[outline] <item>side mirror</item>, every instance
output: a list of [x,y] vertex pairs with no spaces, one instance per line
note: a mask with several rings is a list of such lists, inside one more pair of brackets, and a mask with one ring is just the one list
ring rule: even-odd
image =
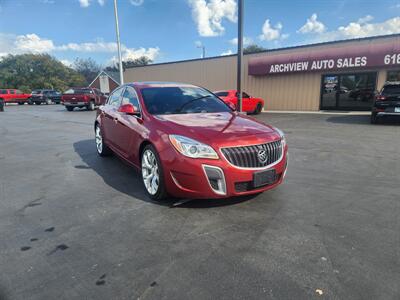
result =
[[128,115],[139,115],[140,113],[131,103],[127,104],[121,105],[119,109],[118,108],[118,112],[127,114]]
[[227,103],[230,108],[234,111],[238,110],[237,109],[236,105],[230,102]]

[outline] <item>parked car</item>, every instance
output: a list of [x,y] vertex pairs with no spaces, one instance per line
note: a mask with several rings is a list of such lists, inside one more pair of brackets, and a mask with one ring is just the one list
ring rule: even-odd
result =
[[[264,100],[260,98],[256,98],[251,96],[244,92],[242,92],[242,111],[249,113],[255,114],[259,114],[264,106]],[[235,90],[224,90],[222,91],[218,91],[214,92],[214,94],[221,98],[224,102],[230,103],[236,106],[238,105],[238,92]]]
[[142,180],[148,196],[156,201],[169,196],[188,198],[218,198],[259,193],[274,188],[282,182],[287,168],[287,147],[284,133],[278,129],[236,112],[219,98],[203,88],[187,84],[151,82],[125,84],[112,92],[105,105],[99,107],[94,126],[97,151],[100,156],[106,156],[113,152],[129,164],[141,170]]
[[53,103],[60,104],[61,100],[61,93],[55,90],[37,89],[32,91],[32,95],[30,99],[28,100],[28,104],[32,105],[34,103],[38,105],[44,103],[48,105]]
[[10,103],[17,103],[20,105],[22,105],[28,102],[28,100],[31,96],[31,94],[27,94],[17,89],[0,89],[0,99],[4,101],[5,104]]
[[400,82],[386,82],[380,92],[376,95],[372,110],[371,117],[371,123],[373,124],[377,123],[379,117],[388,116],[386,115],[396,116],[400,116]]
[[72,111],[76,107],[81,108],[85,107],[91,111],[95,109],[95,107],[104,104],[107,98],[100,90],[94,88],[84,87],[74,87],[76,88],[71,88],[64,92],[61,99],[61,103],[65,106],[68,111]]

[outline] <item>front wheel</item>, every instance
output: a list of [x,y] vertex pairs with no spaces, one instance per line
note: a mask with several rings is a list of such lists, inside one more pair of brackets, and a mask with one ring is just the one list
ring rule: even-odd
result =
[[34,103],[37,105],[41,105],[41,102],[38,101]]
[[98,155],[103,157],[106,156],[110,155],[112,152],[108,146],[104,143],[104,138],[103,140],[101,129],[99,124],[97,124],[95,128],[95,137],[96,147]]
[[148,195],[152,200],[161,201],[167,197],[165,186],[163,173],[162,166],[159,156],[155,148],[151,145],[147,145],[144,149],[141,157],[142,177],[143,182],[146,191]]
[[372,125],[373,124],[377,124],[378,119],[377,114],[376,112],[372,112],[370,121]]
[[24,105],[24,102],[18,102],[18,105]]
[[92,111],[95,109],[95,105],[93,101],[90,101],[90,102],[87,107],[87,110]]
[[261,103],[258,103],[254,112],[254,114],[260,114],[262,110],[262,106]]
[[74,107],[72,106],[65,106],[68,112],[69,111],[73,111]]

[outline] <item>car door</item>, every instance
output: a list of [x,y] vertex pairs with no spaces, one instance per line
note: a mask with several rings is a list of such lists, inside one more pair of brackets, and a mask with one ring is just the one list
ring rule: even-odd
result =
[[106,141],[111,148],[116,148],[116,122],[115,120],[117,116],[117,111],[120,105],[122,92],[124,91],[124,88],[119,88],[114,91],[110,96],[106,104],[102,107],[102,111],[101,115],[103,135]]
[[[137,115],[128,115],[124,113],[117,112],[116,129],[116,143],[120,152],[123,156],[125,158],[134,164],[138,164],[139,158],[138,156],[139,152],[139,147],[141,143],[141,136],[140,132],[143,132],[143,122],[141,114]],[[134,88],[128,86],[125,90],[122,95],[121,105],[127,104],[131,104],[135,107],[135,111],[141,111],[141,109],[139,101],[138,96]]]
[[253,100],[247,93],[243,92],[242,93],[242,99],[243,105],[242,103],[243,111],[248,112],[253,112],[255,109],[255,101],[251,101]]

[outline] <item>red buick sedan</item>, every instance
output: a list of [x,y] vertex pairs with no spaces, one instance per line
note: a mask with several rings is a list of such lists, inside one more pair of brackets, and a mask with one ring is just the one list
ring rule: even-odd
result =
[[[242,111],[245,112],[252,114],[259,114],[264,106],[264,100],[260,98],[253,97],[244,92],[242,92]],[[221,90],[223,91],[218,91],[214,92],[214,94],[221,98],[224,102],[232,104],[235,106],[239,105],[238,104],[238,92],[235,90]]]
[[98,109],[94,126],[98,155],[105,156],[114,153],[131,165],[141,170],[144,187],[151,199],[160,200],[168,196],[187,198],[219,198],[263,192],[279,185],[285,176],[287,165],[287,147],[284,134],[278,129],[236,112],[219,98],[206,89],[188,84],[153,82],[142,82],[123,85],[112,93],[105,104]]

